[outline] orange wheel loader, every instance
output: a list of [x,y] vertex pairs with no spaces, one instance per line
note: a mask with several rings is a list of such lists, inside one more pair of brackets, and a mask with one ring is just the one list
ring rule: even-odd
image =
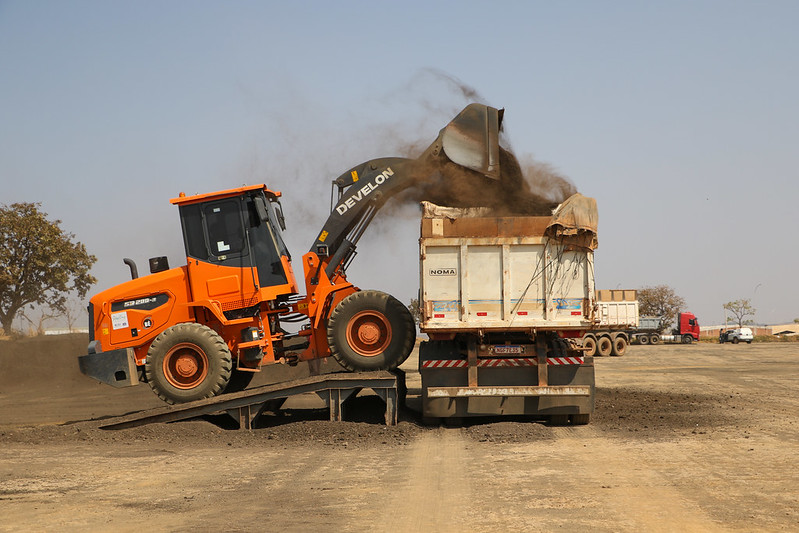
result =
[[[354,257],[357,242],[383,204],[395,194],[422,180],[441,179],[441,169],[454,166],[481,179],[499,180],[499,134],[503,111],[479,104],[470,104],[441,131],[438,137],[419,158],[385,158],[370,160],[345,172],[333,182],[334,194],[330,216],[301,262],[306,292],[302,296],[281,233],[285,228],[279,193],[262,184],[191,196],[181,194],[170,202],[178,206],[187,260],[186,265],[170,269],[164,256],[150,259],[150,274],[139,277],[135,263],[126,258],[133,279],[94,295],[88,305],[90,338],[87,354],[79,357],[80,370],[86,375],[117,388],[146,382],[167,403],[186,402],[244,389],[263,366],[279,362],[294,363],[332,356],[349,371],[389,370],[398,367],[408,356],[415,342],[415,324],[407,308],[394,297],[378,291],[357,289],[346,277],[346,268]],[[280,324],[300,323],[297,334],[287,334]]]

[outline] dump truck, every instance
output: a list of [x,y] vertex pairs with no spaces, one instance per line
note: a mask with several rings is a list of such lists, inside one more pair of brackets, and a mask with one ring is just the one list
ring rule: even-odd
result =
[[639,317],[639,304],[636,290],[623,289],[606,290],[606,289],[596,291],[598,325],[584,335],[583,342],[587,354],[598,356],[623,356],[630,344],[647,344],[670,343],[689,344],[699,340],[700,328],[696,316],[689,312],[678,312],[677,325],[669,334],[663,334],[661,317]]
[[484,209],[456,209],[423,203],[420,244],[420,330],[430,338],[420,343],[419,354],[423,416],[430,421],[492,415],[529,415],[547,417],[554,424],[587,424],[594,409],[595,384],[593,358],[583,353],[582,337],[595,326],[594,251],[596,247],[597,210],[595,200],[576,194],[557,207],[552,216],[498,216]]
[[[87,353],[78,358],[82,373],[114,387],[134,386],[145,381],[165,403],[189,402],[245,389],[256,372],[271,364],[313,361],[332,356],[349,371],[379,371],[395,369],[408,357],[416,338],[415,324],[406,306],[390,295],[376,290],[362,290],[347,279],[346,270],[355,256],[357,242],[385,202],[408,187],[428,179],[440,179],[453,169],[484,184],[502,183],[502,160],[509,161],[498,145],[504,111],[480,104],[469,104],[442,131],[418,158],[391,157],[372,159],[347,170],[334,180],[330,214],[301,259],[304,288],[296,279],[292,257],[281,236],[286,227],[279,192],[262,183],[209,193],[188,195],[181,193],[170,201],[178,208],[187,264],[171,269],[165,256],[150,258],[150,273],[140,277],[135,263],[127,259],[132,279],[92,296],[88,307],[90,338]],[[283,328],[291,323],[299,327],[295,334]]]

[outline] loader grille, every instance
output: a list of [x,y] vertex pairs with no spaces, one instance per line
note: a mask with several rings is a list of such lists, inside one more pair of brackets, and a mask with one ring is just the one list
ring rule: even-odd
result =
[[221,303],[222,311],[230,311],[254,306],[260,303],[258,296],[254,296],[249,299],[244,299]]

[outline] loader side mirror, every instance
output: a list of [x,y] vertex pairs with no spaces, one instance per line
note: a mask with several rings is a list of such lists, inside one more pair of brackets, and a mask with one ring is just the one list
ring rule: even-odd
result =
[[282,231],[286,230],[285,218],[282,209],[282,205],[276,201],[271,204],[273,208],[279,225]]
[[254,199],[254,203],[257,214],[261,222],[266,223],[268,220],[268,214],[265,203],[264,199],[260,196],[256,196]]

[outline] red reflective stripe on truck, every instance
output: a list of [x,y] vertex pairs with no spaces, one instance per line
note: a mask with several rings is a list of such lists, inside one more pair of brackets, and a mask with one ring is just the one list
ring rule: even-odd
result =
[[[478,360],[478,367],[496,368],[497,367],[512,367],[533,366],[537,365],[537,358],[510,358],[508,359],[482,359]],[[466,368],[469,363],[465,360],[428,360],[422,362],[422,368]],[[547,358],[548,365],[580,365],[584,363],[584,357],[557,357],[555,358]]]

